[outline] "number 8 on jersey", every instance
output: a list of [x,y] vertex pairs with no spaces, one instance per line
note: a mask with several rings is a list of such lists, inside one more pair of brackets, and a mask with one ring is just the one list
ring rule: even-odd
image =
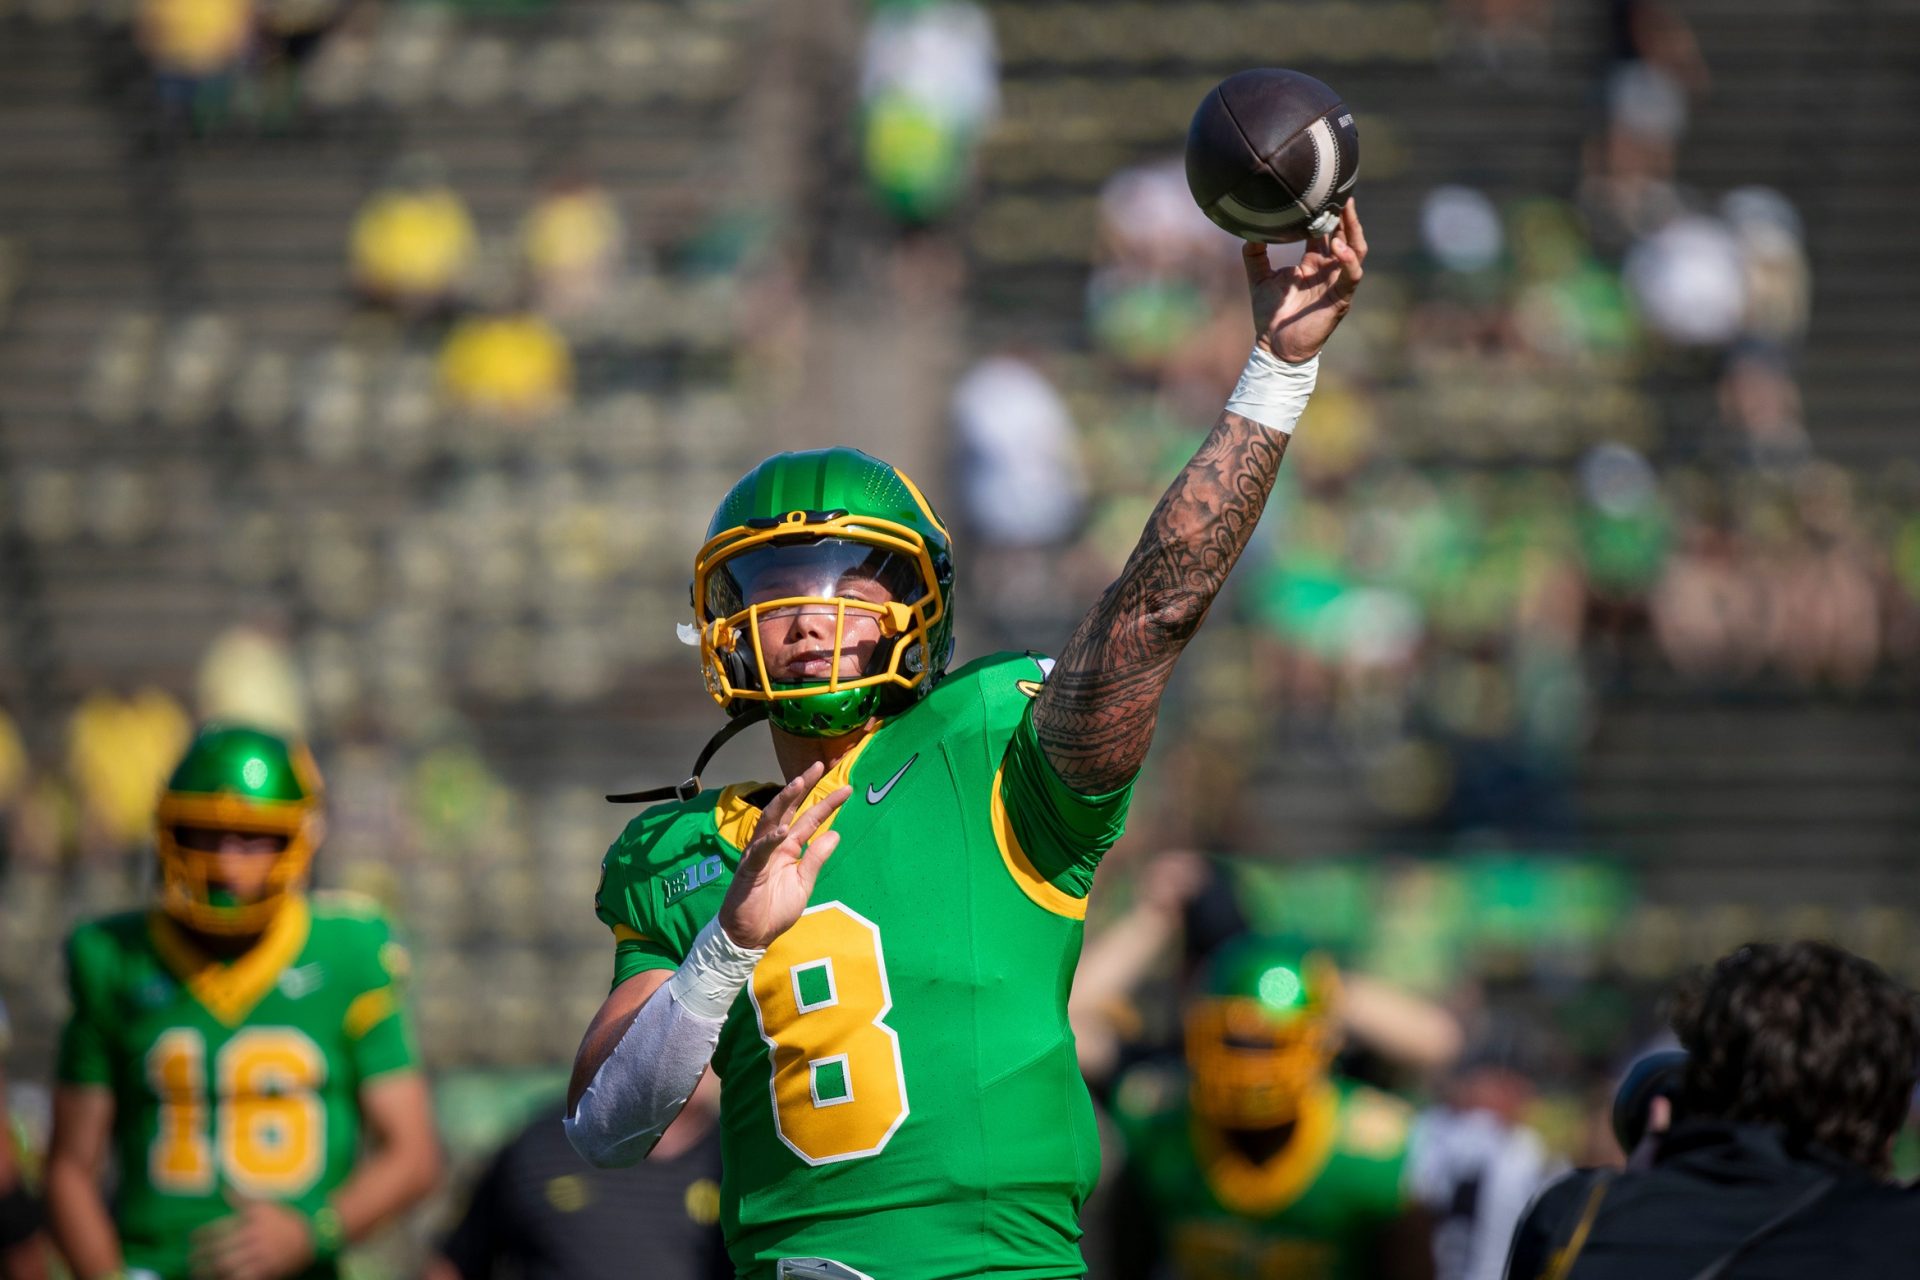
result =
[[756,968],[749,989],[760,1034],[772,1055],[771,1089],[777,1130],[782,1142],[812,1166],[879,1154],[910,1111],[896,1032],[883,1021],[892,1006],[879,928],[838,901],[810,906],[797,923],[773,943]]

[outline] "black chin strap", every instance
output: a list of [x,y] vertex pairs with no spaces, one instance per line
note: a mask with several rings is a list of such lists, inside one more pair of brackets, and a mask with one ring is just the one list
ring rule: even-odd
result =
[[687,779],[679,784],[629,793],[609,794],[604,798],[611,803],[648,803],[671,800],[690,800],[702,791],[701,776],[713,756],[734,737],[751,725],[767,719],[767,706],[762,703],[752,706],[731,721],[712,737],[699,754]]

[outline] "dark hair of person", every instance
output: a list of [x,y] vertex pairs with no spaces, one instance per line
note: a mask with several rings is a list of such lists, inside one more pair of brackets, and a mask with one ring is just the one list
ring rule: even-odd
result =
[[1680,1110],[1689,1116],[1779,1126],[1794,1151],[1814,1144],[1879,1174],[1887,1170],[1890,1142],[1904,1120],[1920,1067],[1920,1012],[1911,993],[1870,962],[1826,942],[1802,941],[1784,944],[1749,944],[1726,956],[1681,989],[1671,1022],[1688,1054]]

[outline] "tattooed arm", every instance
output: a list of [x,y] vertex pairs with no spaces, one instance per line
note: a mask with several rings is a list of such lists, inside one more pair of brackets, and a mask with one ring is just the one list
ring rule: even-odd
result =
[[[1134,776],[1147,753],[1163,692],[1180,653],[1203,619],[1250,538],[1276,478],[1289,436],[1231,412],[1223,412],[1199,450],[1162,497],[1120,575],[1078,626],[1044,685],[1033,711],[1038,740],[1061,778],[1082,795],[1097,795],[1116,789]],[[1312,243],[1299,265],[1273,270],[1264,245],[1248,243],[1243,250],[1259,348],[1293,364],[1315,357],[1349,308],[1361,275],[1367,244],[1352,200],[1348,200],[1339,230]]]

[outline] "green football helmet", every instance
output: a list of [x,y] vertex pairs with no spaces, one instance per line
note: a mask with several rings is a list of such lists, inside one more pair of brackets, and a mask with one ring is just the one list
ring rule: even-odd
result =
[[[198,733],[168,781],[158,805],[156,839],[161,875],[161,908],[181,922],[209,934],[243,935],[261,932],[304,878],[323,830],[321,776],[306,746],[255,728],[209,724]],[[218,854],[182,843],[181,830],[193,829],[282,838],[263,893],[244,901],[218,884]]]
[[[951,542],[946,528],[915,484],[900,470],[857,449],[839,447],[773,455],[736,483],[719,504],[695,562],[691,594],[703,671],[709,693],[733,717],[761,703],[774,726],[800,736],[831,737],[854,731],[872,717],[895,714],[927,693],[944,672],[953,648]],[[816,630],[819,646],[807,673],[768,670],[762,630],[783,622]],[[858,674],[844,674],[841,655],[872,642]]]
[[1298,1115],[1302,1099],[1327,1076],[1339,1043],[1338,1019],[1339,979],[1334,964],[1321,953],[1303,953],[1275,939],[1247,935],[1225,944],[1210,963],[1202,992],[1188,1005],[1185,1034],[1194,1112],[1222,1129],[1262,1129],[1288,1123]]

